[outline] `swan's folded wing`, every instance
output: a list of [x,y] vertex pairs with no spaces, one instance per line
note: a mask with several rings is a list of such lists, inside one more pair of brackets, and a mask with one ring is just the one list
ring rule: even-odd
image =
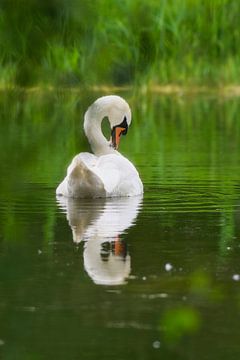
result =
[[124,196],[128,195],[130,188],[134,183],[134,181],[139,179],[138,173],[135,168],[129,160],[124,157],[120,155],[111,154],[109,155],[105,155],[100,157],[95,167],[93,167],[93,171],[100,177],[104,185],[106,191],[108,195],[115,196]]
[[79,154],[74,157],[71,163],[68,167],[67,171],[67,175],[69,175],[78,164],[83,162],[86,166],[90,169],[95,166],[96,166],[98,158],[94,155],[92,153],[84,152]]
[[89,153],[82,153],[76,156],[75,156],[67,170],[67,175],[61,184],[57,187],[57,195],[62,195],[70,197],[77,197],[81,198],[88,197],[105,197],[106,195],[104,185],[100,177],[94,172],[92,170],[96,164],[96,156]]
[[109,194],[115,191],[114,190],[118,185],[120,181],[120,172],[116,164],[112,163],[108,161],[104,162],[102,160],[100,166],[95,166],[97,167],[91,169],[102,181],[105,189],[108,194]]

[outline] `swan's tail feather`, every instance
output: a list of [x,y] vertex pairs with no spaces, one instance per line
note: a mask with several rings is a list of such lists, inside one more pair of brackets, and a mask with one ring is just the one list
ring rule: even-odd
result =
[[105,197],[106,195],[105,189],[102,181],[99,176],[98,176],[88,168],[84,162],[80,158],[75,158],[75,163],[71,171],[68,175],[67,185],[69,197],[74,197],[85,198],[92,197]]

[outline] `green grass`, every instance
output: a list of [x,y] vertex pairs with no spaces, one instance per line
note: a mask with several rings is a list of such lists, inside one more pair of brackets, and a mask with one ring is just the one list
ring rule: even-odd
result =
[[240,58],[238,48],[240,41],[240,29],[239,24],[240,2],[229,0],[118,0],[114,1],[104,0],[14,0],[2,0],[0,4],[0,73],[2,86],[11,85],[32,86],[41,85],[79,86],[101,84],[116,85],[137,84],[166,84],[170,83],[195,85],[204,84],[211,85],[238,84],[240,77]]

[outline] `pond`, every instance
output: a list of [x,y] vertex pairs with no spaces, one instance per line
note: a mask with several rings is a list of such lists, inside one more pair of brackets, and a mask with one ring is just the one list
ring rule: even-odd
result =
[[85,359],[185,359],[237,359],[240,355],[240,165],[240,124],[239,120],[240,102],[239,98],[221,98],[203,95],[197,97],[122,94],[130,103],[133,114],[133,121],[127,136],[122,139],[120,151],[136,165],[143,181],[145,191],[143,197],[120,199],[74,201],[55,198],[55,188],[64,176],[68,163],[77,152],[91,150],[83,134],[82,121],[84,111],[99,94],[64,91],[29,92],[17,91],[1,92],[0,107],[0,353],[1,359]]

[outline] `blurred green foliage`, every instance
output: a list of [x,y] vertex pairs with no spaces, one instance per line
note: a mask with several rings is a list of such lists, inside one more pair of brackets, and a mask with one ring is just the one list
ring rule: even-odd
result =
[[240,40],[239,18],[240,2],[229,0],[118,0],[114,1],[102,0],[0,0],[0,63],[1,85],[20,85],[25,86],[42,85],[78,86],[100,84],[117,85],[147,83],[151,84],[162,83],[204,83],[209,84],[238,83],[240,74],[240,61],[238,49]]
[[189,306],[183,306],[178,308],[168,309],[164,314],[162,320],[162,325],[164,329],[165,338],[168,342],[175,343],[179,342],[185,335],[193,334],[200,329],[201,319],[200,315],[197,309],[193,308]]

